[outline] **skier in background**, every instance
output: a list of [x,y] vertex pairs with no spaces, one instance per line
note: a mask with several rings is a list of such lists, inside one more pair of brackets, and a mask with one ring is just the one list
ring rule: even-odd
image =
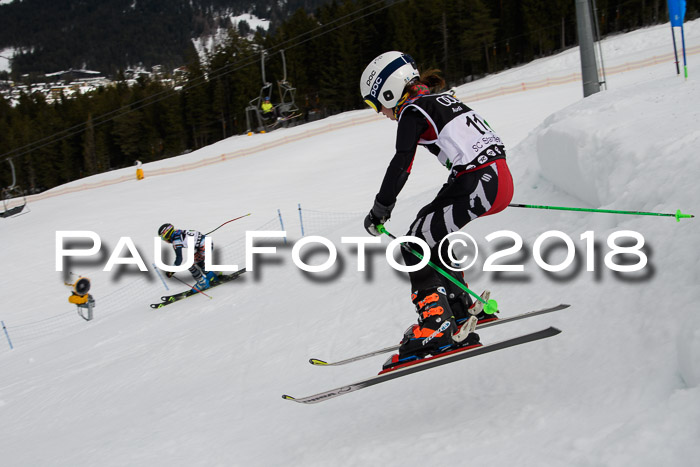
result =
[[[458,231],[475,218],[500,212],[510,203],[513,193],[513,182],[507,165],[504,145],[484,119],[450,93],[436,93],[444,88],[446,82],[437,74],[439,70],[428,70],[421,75],[414,60],[407,54],[391,50],[375,58],[362,73],[360,87],[364,101],[376,111],[397,122],[396,152],[390,162],[372,207],[364,222],[367,232],[376,236],[381,234],[377,227],[389,220],[397,198],[409,175],[418,144],[426,147],[449,171],[448,178],[433,200],[419,211],[407,234],[423,240],[430,246],[430,259],[446,271],[452,271],[441,260],[447,257],[448,242],[444,242],[439,256],[440,241],[449,234]],[[405,332],[397,354],[384,363],[385,368],[460,346],[478,344],[478,335],[456,329],[472,315],[482,320],[486,318],[481,301],[474,302],[468,294],[444,278],[429,265],[409,274],[413,300],[419,320]],[[401,250],[406,266],[416,265],[420,260],[408,251]],[[491,293],[485,290],[481,295],[487,302]],[[450,272],[463,282],[463,273]],[[410,245],[415,251],[422,251],[418,245]]]
[[[216,273],[205,271],[205,235],[198,231],[194,230],[185,230],[175,229],[172,224],[166,223],[161,226],[158,230],[158,234],[163,241],[172,244],[176,256],[174,266],[178,266],[182,263],[183,257],[182,252],[183,248],[187,246],[187,237],[192,238],[195,250],[194,255],[194,264],[188,269],[196,283],[194,290],[203,290],[209,288],[211,281],[217,278]],[[166,272],[167,277],[172,277],[175,272]]]
[[270,96],[266,96],[262,104],[261,105],[262,115],[264,119],[274,119],[276,114],[274,107],[270,100]]

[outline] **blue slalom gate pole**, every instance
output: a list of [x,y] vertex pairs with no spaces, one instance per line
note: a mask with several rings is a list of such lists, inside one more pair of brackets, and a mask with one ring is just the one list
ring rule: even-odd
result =
[[298,207],[299,215],[301,230],[301,234],[303,238],[304,235],[304,229],[302,215],[302,210],[299,202]]
[[4,323],[4,321],[0,321],[0,322],[2,325],[3,330],[5,334],[9,345],[11,350],[13,350],[13,346],[8,332]]
[[158,276],[161,280],[167,292],[169,289],[169,288],[161,275],[159,270],[153,262],[152,264]]
[[[282,232],[283,231],[285,230],[284,227],[283,221],[280,209],[278,209],[278,214],[280,222]],[[284,238],[284,244],[288,243],[287,242],[286,235]]]

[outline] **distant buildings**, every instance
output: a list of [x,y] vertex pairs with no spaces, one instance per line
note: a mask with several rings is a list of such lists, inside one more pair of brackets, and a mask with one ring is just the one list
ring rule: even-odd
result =
[[[22,94],[31,95],[35,93],[41,93],[49,104],[60,100],[62,96],[69,99],[77,95],[86,94],[99,89],[115,85],[116,82],[104,76],[101,72],[89,70],[70,70],[44,74],[44,81],[30,84],[26,84],[0,80],[0,94],[9,101],[11,106],[17,105]],[[186,78],[186,70],[185,66],[174,69],[169,77],[165,74],[161,65],[156,65],[149,71],[143,68],[129,68],[123,72],[125,80],[128,85],[135,85],[139,78],[157,79],[162,83],[171,87],[178,88]]]

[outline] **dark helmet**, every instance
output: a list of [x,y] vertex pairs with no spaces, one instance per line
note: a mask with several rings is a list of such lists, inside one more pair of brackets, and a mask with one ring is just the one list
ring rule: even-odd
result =
[[175,229],[173,225],[169,223],[166,223],[161,226],[158,230],[158,234],[164,241],[169,242],[170,242]]

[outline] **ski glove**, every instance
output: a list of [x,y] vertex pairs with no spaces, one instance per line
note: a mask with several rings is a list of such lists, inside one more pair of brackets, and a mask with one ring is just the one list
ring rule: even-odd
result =
[[373,236],[377,236],[381,235],[377,228],[378,225],[386,223],[390,219],[391,213],[394,207],[395,203],[391,204],[390,206],[386,206],[380,203],[375,199],[374,205],[364,220],[364,226],[367,232]]

